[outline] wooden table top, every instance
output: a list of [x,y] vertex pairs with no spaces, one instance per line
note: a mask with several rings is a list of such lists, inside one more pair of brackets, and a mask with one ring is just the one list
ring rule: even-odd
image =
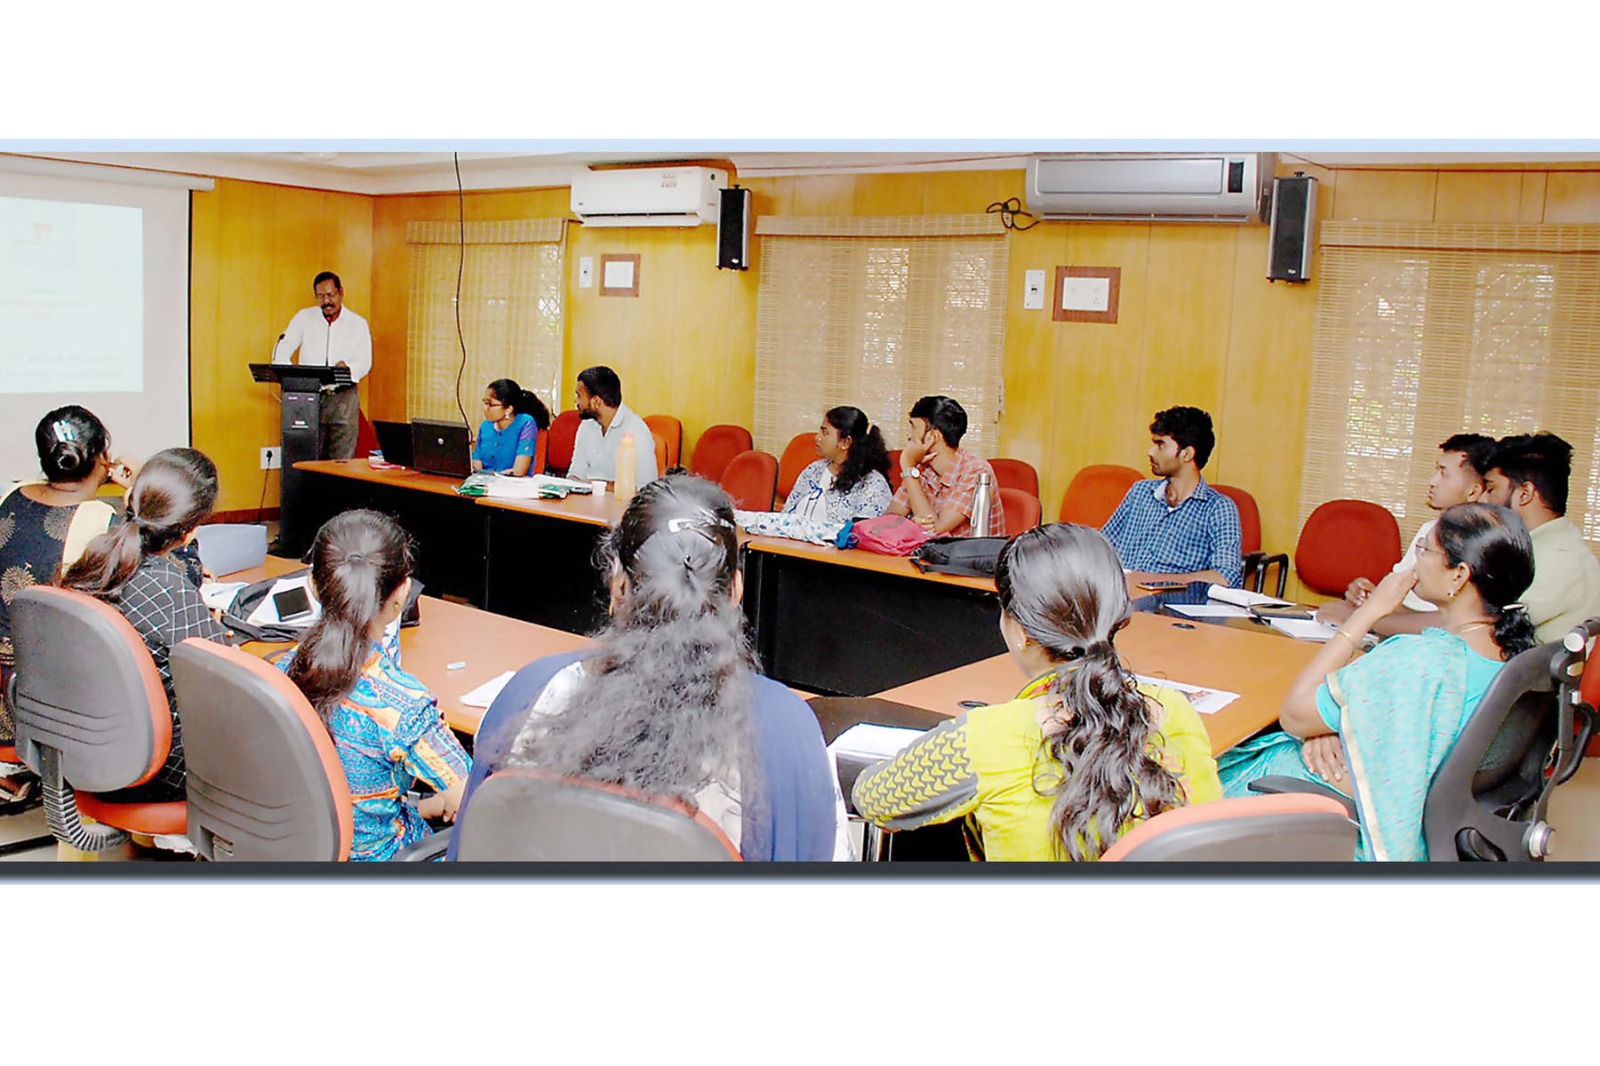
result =
[[[1279,706],[1290,685],[1321,645],[1288,639],[1274,633],[1258,633],[1199,623],[1186,630],[1182,619],[1135,612],[1116,644],[1129,666],[1138,674],[1239,693],[1241,697],[1215,714],[1201,716],[1211,738],[1214,755],[1223,752],[1276,721]],[[1000,655],[877,694],[884,698],[950,715],[960,714],[962,699],[994,703],[1011,700],[1027,681],[1008,655]]]
[[424,492],[455,497],[459,496],[454,489],[461,483],[459,479],[422,473],[408,468],[386,469],[373,469],[366,458],[359,459],[303,461],[293,464],[294,469],[308,472],[330,474],[366,482],[389,485]]

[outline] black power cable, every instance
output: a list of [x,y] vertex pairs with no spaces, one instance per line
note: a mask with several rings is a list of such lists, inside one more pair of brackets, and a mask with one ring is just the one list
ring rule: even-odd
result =
[[[1004,201],[993,203],[986,208],[986,213],[1000,213],[1003,227],[1020,232],[1032,228],[1041,222],[1023,209],[1022,201],[1015,196]],[[1025,225],[1017,225],[1018,216],[1034,220]]]
[[464,425],[470,429],[470,424],[465,413],[461,395],[461,387],[467,360],[467,353],[461,321],[461,312],[462,282],[464,271],[465,241],[464,210],[464,194],[459,163],[459,153],[452,153],[458,190],[459,253],[458,258],[458,274],[455,293],[455,320],[459,344],[461,351],[461,361],[455,385],[455,399]]

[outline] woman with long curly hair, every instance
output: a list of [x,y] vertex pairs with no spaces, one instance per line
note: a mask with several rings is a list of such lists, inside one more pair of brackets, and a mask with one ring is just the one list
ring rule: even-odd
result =
[[1001,633],[1014,661],[1032,679],[1011,702],[972,709],[926,733],[895,757],[865,770],[854,783],[853,804],[864,819],[894,831],[965,818],[972,855],[992,860],[1095,860],[1135,823],[1178,806],[1219,798],[1220,789],[1206,731],[1189,700],[1173,689],[1137,684],[1118,656],[1113,640],[1131,616],[1123,572],[1112,546],[1098,530],[1065,522],[1036,528],[1011,539],[999,557],[995,579],[1001,605]]

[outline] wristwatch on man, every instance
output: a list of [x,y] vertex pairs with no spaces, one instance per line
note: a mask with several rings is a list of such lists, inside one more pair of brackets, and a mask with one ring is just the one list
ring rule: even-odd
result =
[[904,472],[904,476],[920,481],[921,477],[920,466],[913,466]]

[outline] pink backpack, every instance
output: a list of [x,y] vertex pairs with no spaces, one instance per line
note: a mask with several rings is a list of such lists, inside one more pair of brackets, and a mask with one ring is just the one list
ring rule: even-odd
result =
[[885,515],[857,521],[850,528],[851,546],[880,554],[908,556],[925,541],[930,538],[930,534],[917,522],[905,516]]

